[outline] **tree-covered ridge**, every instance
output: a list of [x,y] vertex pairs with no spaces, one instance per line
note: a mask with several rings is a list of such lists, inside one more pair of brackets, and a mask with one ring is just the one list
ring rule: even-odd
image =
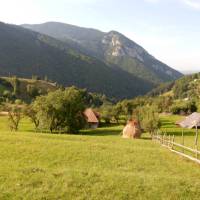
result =
[[72,44],[69,45],[53,38],[18,26],[0,23],[0,76],[15,76],[27,78],[31,78],[35,74],[43,79],[47,76],[51,80],[65,86],[70,86],[74,85],[81,88],[86,88],[91,92],[95,92],[119,99],[126,98],[131,98],[138,95],[143,95],[152,89],[155,85],[152,83],[132,75],[119,68],[112,67],[107,65],[103,62],[93,57],[80,53],[77,49],[72,47]]
[[182,98],[189,99],[193,99],[195,98],[200,99],[200,94],[199,96],[200,90],[200,73],[195,73],[197,74],[188,75],[181,78],[173,82],[166,83],[161,85],[154,89],[147,95],[152,96],[165,95],[163,96],[169,95],[173,96],[176,99],[184,99]]
[[[59,85],[55,82],[49,81],[47,76],[44,80],[40,79],[40,77],[34,76],[30,79],[21,78],[14,76],[12,77],[0,77],[0,105],[6,103],[4,102],[8,102],[12,104],[16,102],[17,101],[23,102],[27,104],[29,104],[35,100],[38,96],[43,96],[60,89],[60,90],[64,90],[65,88],[61,85]],[[115,103],[117,100],[98,93],[92,93],[87,90],[88,89],[79,89],[83,97],[86,106],[89,107],[99,107],[104,104],[107,103]]]
[[18,100],[23,101],[29,103],[38,96],[47,94],[49,92],[57,90],[60,86],[47,80],[40,80],[38,76],[33,76],[31,79],[19,78],[15,76],[11,77],[0,77],[0,102],[10,101],[13,102],[18,99]]

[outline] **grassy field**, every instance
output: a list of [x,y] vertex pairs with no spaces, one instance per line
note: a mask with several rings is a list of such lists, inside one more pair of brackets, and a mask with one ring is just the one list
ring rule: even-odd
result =
[[[108,200],[147,199],[154,200],[167,199],[171,200],[188,199],[199,199],[200,195],[200,166],[174,154],[154,142],[146,135],[140,140],[129,140],[121,138],[120,133],[123,127],[119,126],[104,128],[100,128],[96,130],[84,131],[79,135],[62,135],[39,133],[34,133],[33,128],[29,121],[24,120],[20,128],[20,132],[12,133],[7,130],[6,121],[6,117],[0,117],[0,199],[16,200],[20,199],[35,200],[70,200],[74,199],[81,200],[83,199],[88,200]],[[166,119],[162,118],[164,128],[170,129],[170,124],[164,123]]]

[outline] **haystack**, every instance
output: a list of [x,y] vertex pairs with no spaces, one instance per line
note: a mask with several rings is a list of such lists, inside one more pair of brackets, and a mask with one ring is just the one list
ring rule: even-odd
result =
[[140,137],[142,133],[140,125],[138,121],[136,120],[130,120],[124,128],[123,131],[123,138],[140,138]]

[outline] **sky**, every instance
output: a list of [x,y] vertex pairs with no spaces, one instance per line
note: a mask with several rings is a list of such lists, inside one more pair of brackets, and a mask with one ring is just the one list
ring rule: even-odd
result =
[[151,54],[163,62],[176,69],[182,71],[200,71],[200,0],[0,0],[0,21],[13,24],[19,24],[28,23],[30,24],[41,23],[49,21],[56,21],[86,27],[95,28],[107,32],[111,30],[119,31],[146,49]]

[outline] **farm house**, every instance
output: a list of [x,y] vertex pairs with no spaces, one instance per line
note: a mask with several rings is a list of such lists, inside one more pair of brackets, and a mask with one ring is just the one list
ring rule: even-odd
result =
[[93,129],[98,128],[99,124],[99,118],[100,118],[99,114],[94,111],[90,108],[87,108],[84,112],[84,116],[86,117],[87,125],[87,127]]
[[200,113],[195,112],[193,113],[192,114],[188,116],[184,119],[176,123],[178,125],[183,128],[189,128],[191,129],[196,127],[199,128],[200,126]]

